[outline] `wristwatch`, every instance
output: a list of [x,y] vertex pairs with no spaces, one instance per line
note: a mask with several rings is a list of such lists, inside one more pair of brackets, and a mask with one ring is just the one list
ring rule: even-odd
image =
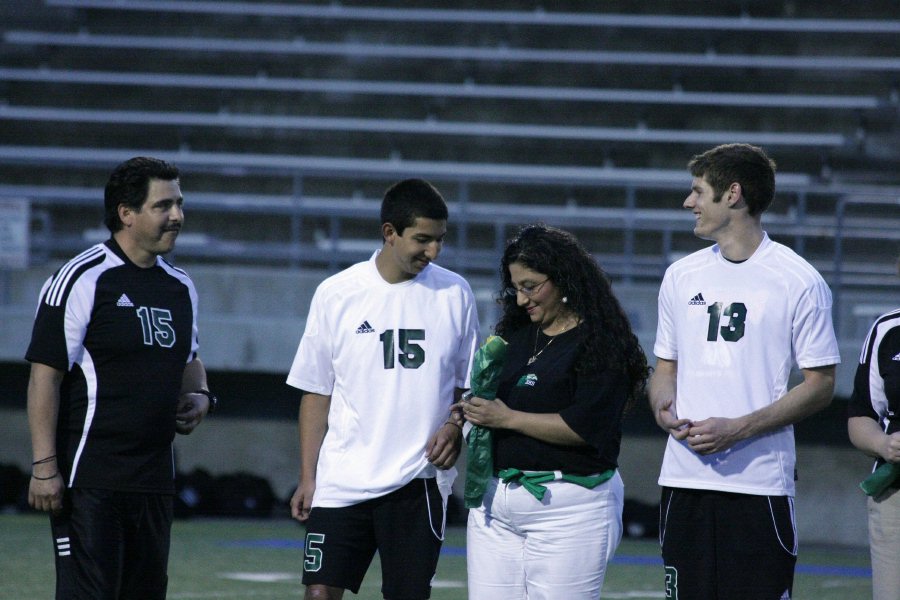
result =
[[207,414],[211,414],[214,413],[217,407],[218,399],[213,393],[208,390],[202,389],[197,389],[193,393],[205,395],[209,401],[209,405],[208,409]]

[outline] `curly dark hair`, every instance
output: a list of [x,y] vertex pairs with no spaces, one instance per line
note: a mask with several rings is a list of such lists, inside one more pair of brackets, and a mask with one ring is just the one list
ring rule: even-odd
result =
[[494,330],[501,337],[529,324],[530,320],[525,310],[517,304],[517,297],[502,293],[512,285],[508,265],[517,262],[532,270],[546,275],[567,299],[566,307],[580,318],[581,323],[577,329],[583,350],[576,365],[578,372],[597,372],[604,369],[612,369],[624,372],[630,382],[628,405],[643,397],[650,371],[645,354],[620,304],[614,295],[608,278],[591,254],[582,246],[572,233],[542,224],[524,226],[507,245],[500,265],[501,291],[498,301],[502,309],[502,315]]

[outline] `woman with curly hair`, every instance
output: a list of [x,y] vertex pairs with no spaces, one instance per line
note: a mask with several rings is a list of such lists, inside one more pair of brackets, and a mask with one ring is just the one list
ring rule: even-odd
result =
[[467,554],[470,599],[599,598],[607,566],[621,540],[624,487],[617,470],[623,410],[642,394],[649,371],[646,358],[602,269],[571,233],[544,225],[525,226],[507,246],[501,262],[502,296],[500,300],[503,312],[495,331],[509,343],[496,400],[473,397],[462,405],[467,421],[493,429],[494,476],[487,486],[481,505],[468,513]]

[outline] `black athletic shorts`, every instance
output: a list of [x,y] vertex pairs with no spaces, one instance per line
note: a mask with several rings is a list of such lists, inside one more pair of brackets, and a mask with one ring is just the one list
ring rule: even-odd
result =
[[105,490],[73,488],[65,490],[63,511],[51,517],[51,528],[54,540],[56,575],[56,600],[165,600],[167,587],[167,567],[173,511],[172,495],[134,493]]
[[416,478],[405,486],[387,495],[346,507],[334,508],[314,507],[310,513],[307,528],[302,582],[307,586],[319,584],[347,589],[357,593],[377,549],[382,567],[382,595],[393,600],[419,600],[429,598],[444,535],[445,506],[434,478]]
[[664,487],[660,509],[660,541],[665,569],[666,598],[685,600],[790,600],[797,553],[797,539],[792,496],[762,496],[712,491]]

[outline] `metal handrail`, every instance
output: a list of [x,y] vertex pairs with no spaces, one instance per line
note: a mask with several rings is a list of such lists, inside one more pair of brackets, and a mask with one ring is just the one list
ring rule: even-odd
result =
[[172,0],[45,0],[46,5],[58,7],[200,14],[341,20],[433,23],[500,24],[504,25],[637,28],[646,29],[685,29],[695,31],[754,31],[800,33],[838,33],[893,34],[900,33],[900,20],[866,19],[777,18],[755,17],[744,15],[733,17],[623,14],[584,12],[560,12],[537,9],[529,11],[422,8],[389,8],[373,6],[344,6],[337,4],[306,5],[283,3],[193,0],[189,2]]
[[556,139],[590,141],[610,141],[636,143],[687,143],[717,145],[738,139],[756,145],[826,148],[843,147],[848,143],[847,137],[839,133],[714,130],[659,129],[643,127],[612,127],[549,125],[536,124],[379,118],[244,114],[220,111],[207,113],[176,111],[90,109],[0,105],[0,120],[43,122],[88,123],[204,127],[266,129],[306,131],[338,131],[354,133],[393,133],[411,135],[465,136],[536,139]]
[[693,53],[679,52],[617,51],[499,47],[481,47],[457,45],[391,44],[355,42],[322,42],[299,39],[288,40],[242,39],[195,36],[191,37],[126,35],[122,34],[64,33],[18,30],[5,31],[3,38],[7,44],[110,48],[122,50],[147,50],[233,54],[275,54],[283,57],[302,56],[335,56],[374,59],[436,60],[589,65],[619,65],[716,69],[735,69],[754,68],[776,70],[866,71],[893,73],[900,71],[900,58],[892,57],[719,54],[715,52]]
[[208,74],[103,71],[71,69],[0,67],[0,81],[33,82],[60,84],[100,85],[226,90],[398,96],[409,97],[447,97],[475,99],[538,100],[539,101],[678,105],[683,106],[717,106],[786,109],[865,110],[885,109],[897,103],[891,99],[868,95],[789,93],[739,93],[708,91],[691,91],[680,88],[651,90],[643,89],[481,84],[473,81],[436,83],[408,81],[271,77],[263,73],[252,76]]

